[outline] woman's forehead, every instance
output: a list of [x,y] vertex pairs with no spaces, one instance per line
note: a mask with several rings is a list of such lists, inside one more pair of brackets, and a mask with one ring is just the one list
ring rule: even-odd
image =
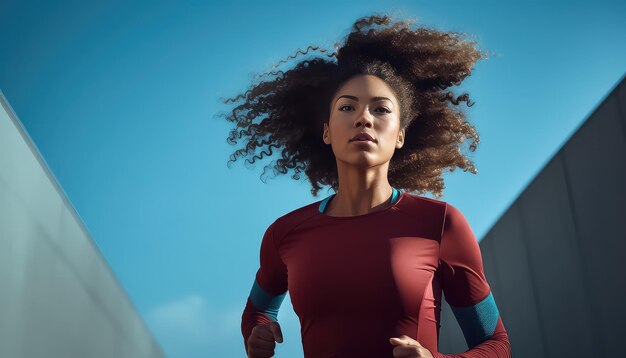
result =
[[343,97],[358,101],[365,101],[367,102],[386,99],[395,102],[396,99],[391,88],[385,81],[374,75],[357,75],[349,79],[340,86],[337,90],[334,97],[336,100]]

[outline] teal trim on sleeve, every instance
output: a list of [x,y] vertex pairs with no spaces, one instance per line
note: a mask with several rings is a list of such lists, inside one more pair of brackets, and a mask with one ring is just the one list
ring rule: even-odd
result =
[[462,330],[467,344],[470,349],[492,336],[498,323],[499,313],[494,299],[491,292],[484,300],[470,307],[458,307],[450,306]]
[[274,295],[270,294],[258,285],[256,278],[250,293],[250,297],[251,301],[255,308],[271,317],[275,321],[277,321],[277,315],[280,307],[287,293],[287,292],[280,295]]

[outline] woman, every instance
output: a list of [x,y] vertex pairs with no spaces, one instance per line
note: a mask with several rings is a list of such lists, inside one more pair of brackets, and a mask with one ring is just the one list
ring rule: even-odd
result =
[[[231,141],[248,135],[247,145],[230,156],[233,162],[238,156],[253,155],[251,162],[272,154],[272,148],[283,148],[274,167],[276,174],[292,169],[296,180],[304,170],[315,197],[321,185],[330,185],[336,192],[324,199],[289,212],[274,221],[267,229],[261,242],[260,264],[241,319],[244,344],[248,357],[273,357],[276,342],[283,342],[277,312],[288,290],[296,313],[300,319],[303,349],[306,358],[350,357],[510,357],[509,339],[484,274],[479,246],[464,215],[449,203],[417,195],[431,190],[439,199],[443,188],[442,172],[445,168],[477,171],[460,150],[465,138],[473,138],[470,150],[474,151],[480,137],[457,106],[463,101],[470,105],[467,93],[456,98],[446,89],[462,82],[482,55],[471,41],[463,40],[459,34],[423,28],[412,29],[407,21],[393,22],[386,16],[369,16],[356,21],[343,46],[334,46],[339,50],[327,56],[337,61],[318,58],[302,61],[289,71],[270,72],[278,77],[258,84],[233,100],[245,100],[226,117],[237,125],[228,136]],[[461,355],[447,355],[437,352],[442,290],[463,331],[469,350]],[[255,151],[266,146],[259,157]]]

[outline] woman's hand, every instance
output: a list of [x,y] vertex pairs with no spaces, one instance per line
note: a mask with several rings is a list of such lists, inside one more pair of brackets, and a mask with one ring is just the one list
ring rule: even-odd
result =
[[274,356],[275,341],[279,343],[283,342],[282,333],[278,322],[275,321],[267,324],[261,324],[254,326],[248,339],[248,358],[268,358]]
[[435,358],[430,351],[424,347],[417,341],[405,335],[403,335],[398,338],[394,337],[390,339],[390,343],[396,346],[393,351],[394,358]]

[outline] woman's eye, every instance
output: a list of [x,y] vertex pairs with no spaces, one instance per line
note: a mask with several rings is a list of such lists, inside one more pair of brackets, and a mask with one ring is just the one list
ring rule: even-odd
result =
[[[391,111],[384,107],[380,107],[376,109],[378,110],[382,110],[383,113],[391,113]],[[343,108],[349,107],[347,108],[352,108],[352,106],[348,105],[344,105],[338,108],[340,109],[338,110],[343,111]]]

